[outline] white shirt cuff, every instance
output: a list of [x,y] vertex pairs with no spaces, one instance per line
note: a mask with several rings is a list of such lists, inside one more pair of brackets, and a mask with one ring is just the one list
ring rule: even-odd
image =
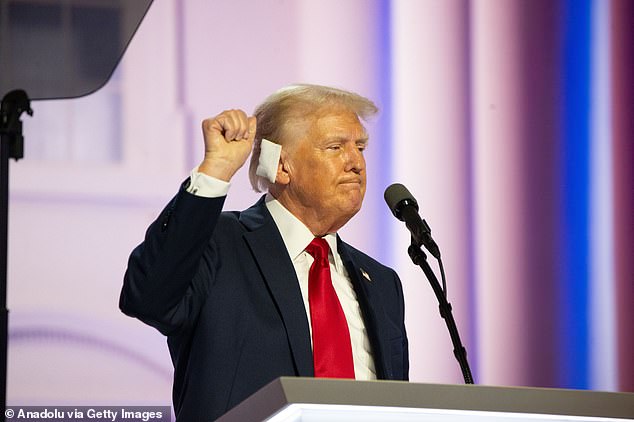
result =
[[190,183],[186,190],[188,192],[197,196],[212,198],[226,196],[230,187],[230,183],[205,174],[197,171],[198,166],[191,171],[190,178]]

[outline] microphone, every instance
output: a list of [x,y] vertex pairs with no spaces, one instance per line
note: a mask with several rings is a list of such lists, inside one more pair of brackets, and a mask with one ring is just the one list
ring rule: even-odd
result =
[[436,243],[431,236],[431,229],[425,220],[421,218],[418,212],[419,208],[417,201],[404,185],[398,183],[394,183],[385,190],[384,198],[389,208],[397,219],[404,221],[414,240],[419,245],[423,245],[436,259],[440,260],[440,251]]

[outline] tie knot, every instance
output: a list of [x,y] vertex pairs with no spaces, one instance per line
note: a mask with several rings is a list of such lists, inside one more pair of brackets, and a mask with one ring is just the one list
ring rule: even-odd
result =
[[328,256],[329,246],[326,240],[322,238],[314,238],[311,242],[306,248],[306,251],[316,260],[328,260]]

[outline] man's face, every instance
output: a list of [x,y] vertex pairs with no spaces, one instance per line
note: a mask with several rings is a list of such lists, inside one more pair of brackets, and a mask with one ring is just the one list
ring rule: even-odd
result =
[[[361,207],[366,188],[366,170],[363,152],[367,145],[368,137],[356,114],[341,108],[329,108],[322,111],[315,116],[311,123],[305,126],[307,130],[289,147],[286,165],[290,179],[286,192],[298,209],[293,210],[300,219],[313,219],[317,223],[323,223],[329,232],[336,231],[358,212]],[[303,221],[310,227],[310,221]]]

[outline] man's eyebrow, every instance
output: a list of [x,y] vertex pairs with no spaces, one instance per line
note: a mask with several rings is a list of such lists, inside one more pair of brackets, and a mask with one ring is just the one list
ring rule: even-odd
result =
[[335,135],[331,136],[327,136],[322,139],[327,142],[336,141],[344,141],[363,142],[367,142],[370,138],[366,135],[365,135],[359,138],[353,139],[351,139],[345,136]]
[[335,134],[321,138],[319,142],[324,144],[328,143],[337,142],[352,142],[356,144],[362,143],[366,146],[369,142],[369,135],[365,132],[361,137],[357,138],[350,138],[344,135]]

